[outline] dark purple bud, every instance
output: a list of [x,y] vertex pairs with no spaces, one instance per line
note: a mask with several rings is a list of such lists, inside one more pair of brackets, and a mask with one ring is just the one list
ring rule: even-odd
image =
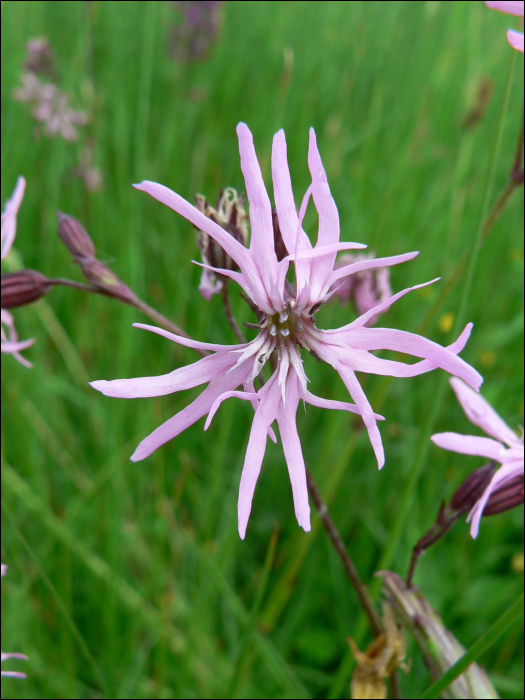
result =
[[136,298],[135,294],[120,280],[117,275],[110,270],[107,265],[93,258],[89,259],[76,259],[85,277],[91,284],[109,295],[125,302],[132,303]]
[[43,297],[52,289],[52,285],[46,277],[35,270],[27,269],[5,274],[1,276],[1,309],[8,309],[26,305],[31,303]]
[[95,247],[91,238],[81,223],[75,218],[57,211],[58,221],[58,235],[72,254],[77,263],[82,259],[92,259],[95,255]]
[[521,474],[492,493],[483,511],[483,516],[489,516],[498,514],[523,504],[524,500],[524,475]]
[[463,512],[470,510],[481,496],[488,485],[495,471],[496,467],[495,463],[493,462],[479,468],[470,474],[455,492],[452,497],[450,503],[450,509]]

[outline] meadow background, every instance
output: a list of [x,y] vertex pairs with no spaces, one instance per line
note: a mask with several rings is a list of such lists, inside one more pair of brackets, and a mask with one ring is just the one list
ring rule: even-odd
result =
[[[504,34],[517,20],[489,10],[480,2],[225,2],[220,34],[205,61],[174,62],[167,53],[169,31],[180,19],[168,2],[2,2],[1,200],[9,198],[20,173],[28,180],[15,246],[24,264],[52,277],[82,278],[56,233],[57,208],[82,220],[100,255],[140,296],[200,341],[234,343],[217,297],[207,304],[196,291],[201,271],[189,261],[200,258],[191,224],[130,185],[147,178],[164,184],[191,200],[197,191],[213,202],[222,186],[243,190],[235,126],[241,120],[249,124],[271,196],[270,156],[273,133],[284,127],[296,202],[309,184],[307,161],[308,128],[313,125],[341,220],[342,239],[364,242],[381,257],[419,249],[419,258],[391,270],[394,291],[441,276],[443,281],[398,301],[378,324],[419,332],[444,345],[452,342],[465,276],[436,304],[448,278],[465,254],[472,254],[512,52]],[[201,391],[127,402],[106,398],[89,388],[88,380],[163,374],[198,358],[192,351],[130,326],[149,319],[113,300],[56,287],[42,302],[14,311],[19,336],[38,340],[25,354],[35,365],[31,371],[2,355],[2,561],[10,566],[2,585],[2,650],[26,652],[30,663],[9,662],[29,674],[27,681],[2,680],[2,698],[347,697],[353,664],[345,637],[353,636],[363,649],[371,640],[354,594],[314,512],[310,535],[298,528],[281,444],[268,445],[245,542],[237,534],[236,498],[253,409],[239,400],[224,403],[206,434],[201,421],[141,463],[128,461],[139,441]],[[438,412],[433,431],[473,432],[440,371],[412,379],[360,377],[375,410],[387,418],[381,425],[387,464],[379,473],[366,433],[353,417],[310,407],[297,418],[304,454],[363,579],[370,584],[378,567],[405,574],[412,545],[433,523],[440,504],[482,460],[451,454],[428,443],[429,417]],[[481,250],[465,318],[476,326],[462,356],[485,376],[483,394],[512,428],[523,423],[523,189],[519,190]],[[422,559],[415,581],[463,645],[470,646],[518,595],[523,586],[522,508],[483,521],[477,542],[462,521]],[[30,111],[11,97],[21,78],[25,42],[39,35],[50,38],[57,69],[75,107],[90,110],[89,133],[104,180],[100,192],[89,192],[70,174],[78,159],[80,144],[36,136]],[[515,623],[481,659],[502,697],[523,697],[523,620]],[[491,203],[506,184],[522,115],[523,56],[517,55]],[[345,401],[346,391],[335,371],[306,357],[312,392]],[[404,697],[418,697],[430,683],[419,652],[409,638],[412,672],[401,679]],[[352,320],[354,311],[335,302],[316,315],[319,327],[338,327]],[[483,83],[492,85],[492,98],[474,125],[466,126]],[[254,320],[232,286],[232,298],[239,320]],[[315,238],[316,219],[310,212],[306,228]]]

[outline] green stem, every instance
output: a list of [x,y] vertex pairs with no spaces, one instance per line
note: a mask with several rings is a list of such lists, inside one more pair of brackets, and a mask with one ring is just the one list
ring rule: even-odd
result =
[[439,697],[448,686],[453,682],[485,651],[491,646],[524,611],[524,594],[522,593],[514,602],[468,650],[465,654],[461,657],[433,684],[420,696],[421,700],[431,700]]

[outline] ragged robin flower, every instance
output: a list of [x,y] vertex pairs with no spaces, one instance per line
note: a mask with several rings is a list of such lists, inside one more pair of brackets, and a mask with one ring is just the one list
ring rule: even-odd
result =
[[[523,493],[524,455],[523,436],[519,439],[482,396],[474,392],[459,379],[451,378],[450,383],[467,417],[472,424],[482,429],[491,438],[463,435],[451,432],[434,434],[431,439],[439,447],[458,453],[485,457],[501,464],[468,515],[467,522],[472,521],[471,534],[474,539],[478,536],[480,520],[487,508],[487,514],[494,514],[506,509],[503,505],[509,505],[516,496],[514,486],[521,480],[521,493]],[[508,486],[512,486],[511,492],[505,493]]]
[[[386,461],[376,420],[383,418],[375,414],[356,376],[356,371],[398,377],[413,377],[439,367],[463,379],[477,391],[482,381],[480,375],[456,355],[463,349],[471,331],[470,323],[453,345],[445,348],[420,336],[396,329],[368,328],[366,322],[410,291],[430,283],[415,286],[399,292],[342,328],[328,331],[317,328],[315,314],[334,292],[338,282],[348,276],[365,270],[399,264],[415,257],[415,252],[389,257],[361,261],[333,270],[337,251],[366,248],[363,244],[339,242],[339,217],[317,146],[315,132],[310,130],[308,163],[312,180],[297,214],[288,166],[285,136],[282,130],[274,136],[272,154],[272,173],[275,202],[280,232],[288,253],[281,261],[276,257],[271,203],[265,187],[249,129],[242,122],[237,128],[242,169],[248,198],[251,229],[250,247],[246,248],[222,228],[177,194],[163,185],[148,181],[136,186],[176,211],[216,241],[237,265],[240,271],[222,269],[213,271],[237,281],[257,313],[256,337],[248,343],[231,346],[202,343],[177,336],[155,327],[135,324],[185,346],[214,353],[189,366],[180,368],[164,376],[92,382],[92,386],[108,396],[125,398],[161,396],[207,383],[207,387],[196,400],[162,425],[140,443],[131,460],[140,461],[207,414],[206,429],[223,400],[234,397],[250,401],[255,411],[241,479],[238,505],[239,535],[244,538],[268,435],[275,441],[272,424],[277,421],[289,473],[298,523],[306,531],[310,531],[310,515],[304,462],[296,424],[296,412],[300,400],[321,408],[345,410],[362,416],[380,469]],[[338,372],[355,403],[345,403],[318,397],[309,391],[301,351],[309,351],[316,359],[329,363]],[[319,216],[318,238],[314,248],[302,227],[302,221],[311,196]],[[377,358],[372,351],[387,349],[423,358],[413,365]],[[262,388],[256,389],[254,383],[261,370],[273,355],[274,372]],[[296,288],[286,278],[293,268],[295,273]]]

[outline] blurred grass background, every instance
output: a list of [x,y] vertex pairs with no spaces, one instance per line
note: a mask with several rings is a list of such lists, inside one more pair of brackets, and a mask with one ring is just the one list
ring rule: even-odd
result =
[[[56,208],[80,218],[90,233],[100,255],[144,299],[198,339],[210,342],[234,342],[217,297],[207,304],[196,291],[200,272],[190,261],[199,258],[192,226],[130,185],[145,179],[161,182],[190,200],[197,191],[214,201],[221,187],[244,188],[234,127],[241,119],[250,126],[271,195],[270,154],[273,132],[285,128],[296,202],[300,202],[309,180],[306,157],[309,127],[313,125],[341,219],[342,239],[364,242],[381,257],[420,249],[417,260],[391,270],[395,291],[452,272],[463,255],[472,251],[511,53],[504,34],[516,19],[487,10],[482,2],[226,2],[219,36],[206,61],[173,62],[167,54],[168,34],[178,17],[168,2],[143,2],[2,2],[2,204],[12,194],[18,174],[27,177],[26,195],[19,214],[16,247],[26,265],[51,276],[81,278],[56,234]],[[26,355],[35,365],[31,371],[2,355],[2,561],[11,567],[2,584],[2,650],[28,653],[27,681],[2,680],[3,698],[348,697],[351,669],[346,636],[367,645],[356,597],[314,514],[311,534],[298,529],[281,445],[268,445],[245,542],[238,540],[235,502],[253,411],[243,402],[225,402],[205,435],[201,421],[140,464],[128,460],[138,442],[197,395],[197,390],[156,399],[121,401],[106,398],[88,388],[87,380],[162,374],[197,359],[193,352],[130,326],[148,319],[114,301],[57,288],[41,303],[14,311],[20,338],[38,338]],[[434,521],[439,505],[482,460],[458,457],[432,446],[414,491],[409,476],[417,460],[418,440],[443,378],[436,372],[409,380],[361,377],[374,409],[387,416],[381,427],[387,462],[379,474],[366,433],[352,417],[311,407],[297,416],[304,454],[363,579],[369,583],[387,547],[393,548],[388,567],[404,575],[412,545]],[[462,356],[484,374],[483,394],[512,428],[523,423],[523,190],[517,193],[481,251],[467,314],[475,329]],[[461,522],[422,561],[415,580],[464,646],[471,646],[522,589],[522,508],[484,521],[477,542]],[[35,137],[30,111],[11,97],[21,78],[25,42],[36,36],[48,37],[55,52],[57,70],[74,106],[90,109],[96,161],[104,176],[102,191],[90,193],[70,174],[78,160],[80,144]],[[462,290],[461,279],[435,314],[429,314],[444,282],[405,297],[379,323],[416,332],[427,322],[426,337],[448,345]],[[523,697],[523,623],[518,621],[481,659],[503,697]],[[506,184],[523,109],[523,59],[518,55],[492,200]],[[345,399],[345,389],[334,371],[305,358],[313,392],[328,398]],[[435,430],[473,431],[448,387]],[[416,647],[408,641],[413,671],[401,680],[405,697],[418,697],[430,682]],[[320,327],[339,327],[353,318],[351,309],[335,302],[317,315]],[[492,86],[492,99],[475,124],[465,128],[484,83]],[[391,533],[402,502],[408,511],[399,541]],[[252,316],[232,287],[234,306],[241,321]],[[306,220],[315,239],[314,216]]]

